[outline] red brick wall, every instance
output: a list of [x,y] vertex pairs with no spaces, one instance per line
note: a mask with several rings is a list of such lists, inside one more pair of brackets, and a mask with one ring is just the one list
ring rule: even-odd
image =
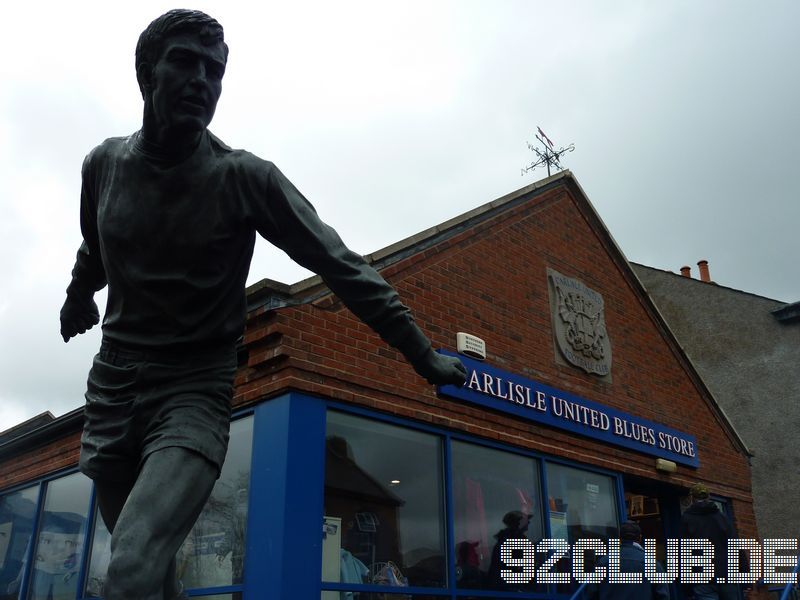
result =
[[80,432],[76,432],[65,437],[55,440],[51,443],[17,456],[11,458],[0,463],[0,490],[20,484],[59,470],[77,465],[79,452]]

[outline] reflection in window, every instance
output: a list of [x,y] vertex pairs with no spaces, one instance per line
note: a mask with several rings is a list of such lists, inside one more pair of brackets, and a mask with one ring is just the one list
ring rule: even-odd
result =
[[178,574],[186,589],[242,584],[243,575],[252,447],[253,418],[244,418],[232,422],[228,450],[221,474],[201,515],[178,553],[177,560]]
[[535,543],[544,537],[537,462],[529,458],[485,447],[454,441],[452,445],[452,475],[455,536],[455,552],[457,585],[462,588],[539,591],[534,585],[509,584],[503,581],[500,572],[504,566],[500,562],[500,546],[506,539],[527,538]]
[[446,580],[443,514],[442,458],[440,439],[436,436],[330,411],[327,420],[323,556],[322,577],[324,581],[348,583],[372,583],[381,585],[442,587]]
[[103,588],[106,576],[110,554],[110,535],[101,517],[99,508],[95,513],[94,531],[91,548],[91,557],[87,579],[85,594],[88,597],[99,597],[103,595]]
[[5,495],[0,498],[0,599],[5,600],[17,599],[25,564],[32,535],[39,485]]
[[[186,589],[235,585],[243,583],[243,572],[250,475],[253,423],[252,417],[232,421],[228,451],[221,474],[201,515],[176,556],[178,573]],[[90,597],[97,597],[102,595],[110,554],[110,536],[99,514],[95,523],[92,551],[85,594]]]
[[605,540],[616,535],[618,529],[617,506],[614,479],[605,475],[552,463],[548,463],[547,467],[551,533],[553,538],[567,539],[572,546],[577,539],[590,538],[599,538]]
[[34,557],[33,572],[28,597],[32,600],[71,600],[76,597],[80,559],[83,549],[84,528],[88,512],[91,489],[91,481],[80,472],[50,482],[47,486]]
[[[617,536],[618,528],[617,505],[614,478],[605,475],[552,463],[548,463],[547,468],[551,537],[565,539],[572,545],[579,539],[592,538],[606,540]],[[568,560],[564,559],[557,564],[553,571],[562,572],[569,572],[571,568]],[[558,592],[569,593],[577,586],[573,583],[568,585],[558,585]],[[593,569],[591,553],[587,559],[587,569]]]

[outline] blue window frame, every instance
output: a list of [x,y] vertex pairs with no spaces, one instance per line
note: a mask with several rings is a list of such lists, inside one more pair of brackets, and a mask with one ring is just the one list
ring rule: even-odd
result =
[[11,536],[0,565],[0,582],[6,587],[0,587],[0,598],[38,600],[49,596],[56,600],[71,600],[76,597],[81,579],[86,536],[88,531],[92,493],[91,482],[74,468],[51,473],[46,477],[3,492],[0,496],[0,532],[9,530]]
[[25,576],[32,552],[32,547],[37,516],[39,512],[40,494],[41,485],[37,483],[3,494],[0,498],[0,598],[15,597],[19,594],[22,586],[27,580]]

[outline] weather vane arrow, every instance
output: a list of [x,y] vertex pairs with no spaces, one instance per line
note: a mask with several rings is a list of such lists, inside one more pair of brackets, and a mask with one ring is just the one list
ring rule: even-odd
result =
[[548,178],[551,174],[551,165],[557,170],[564,170],[559,161],[565,153],[574,151],[574,143],[556,150],[554,144],[541,128],[537,127],[538,132],[535,136],[543,148],[543,150],[527,141],[528,148],[534,152],[538,158],[530,165],[521,169],[521,176],[543,165],[547,167]]

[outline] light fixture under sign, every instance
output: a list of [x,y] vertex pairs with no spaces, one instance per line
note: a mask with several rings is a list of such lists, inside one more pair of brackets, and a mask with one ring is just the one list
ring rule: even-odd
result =
[[660,458],[656,458],[656,470],[667,473],[673,473],[677,471],[677,464],[673,461]]
[[462,354],[480,360],[485,360],[486,356],[486,345],[484,341],[476,336],[463,332],[457,332],[457,351]]

